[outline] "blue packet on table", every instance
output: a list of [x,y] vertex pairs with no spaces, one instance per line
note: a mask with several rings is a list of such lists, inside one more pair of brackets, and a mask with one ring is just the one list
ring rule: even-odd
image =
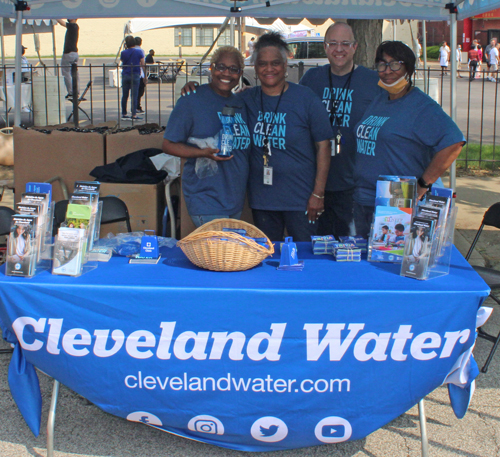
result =
[[222,227],[222,231],[227,232],[233,232],[238,234],[242,236],[246,236],[246,229],[236,228],[228,228],[224,227],[223,229]]
[[316,255],[328,254],[332,254],[332,243],[336,241],[333,235],[327,235],[325,236],[311,236],[313,252]]

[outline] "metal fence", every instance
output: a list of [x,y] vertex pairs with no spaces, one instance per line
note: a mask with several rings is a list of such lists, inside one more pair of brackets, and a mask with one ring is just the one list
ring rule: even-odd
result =
[[[31,68],[29,72],[23,73],[22,96],[22,124],[26,126],[55,124],[69,121],[81,128],[90,124],[95,125],[109,121],[116,121],[121,128],[146,123],[154,123],[165,126],[183,85],[190,80],[206,81],[206,77],[192,74],[194,67],[199,74],[200,67],[193,64],[173,60],[147,66],[149,78],[141,103],[144,110],[141,121],[121,120],[121,109],[122,91],[120,85],[121,68],[117,64],[86,65],[72,68],[79,78],[80,98],[66,99],[66,91],[59,66]],[[470,79],[469,70],[460,70],[457,82],[457,123],[468,141],[457,161],[458,167],[496,169],[500,166],[500,144],[496,141],[499,85],[489,80],[486,69],[478,70],[474,79]],[[450,75],[443,73],[441,69],[429,69],[424,73],[421,69],[417,73],[416,84],[438,102],[449,115],[450,111]],[[0,90],[0,98],[4,103],[0,121],[7,125],[12,125],[14,99],[13,84],[12,67],[4,66],[3,71],[3,84]],[[289,68],[288,81],[298,82],[303,73],[311,67],[302,64]],[[246,68],[244,80],[252,85],[258,84],[252,68]],[[126,110],[130,114],[130,95]],[[54,113],[57,121],[53,121]]]

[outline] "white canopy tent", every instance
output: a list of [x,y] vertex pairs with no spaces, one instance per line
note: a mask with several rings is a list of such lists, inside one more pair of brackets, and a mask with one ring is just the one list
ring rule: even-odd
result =
[[[452,4],[445,0],[409,0],[405,1],[393,0],[255,0],[251,3],[234,0],[38,0],[28,1],[12,0],[8,2],[4,0],[0,3],[0,17],[17,17],[16,30],[16,73],[21,74],[21,55],[22,19],[65,18],[142,17],[208,17],[227,16],[238,17],[301,18],[376,19],[450,20],[451,52],[455,55],[457,44],[457,20],[484,13],[500,7],[500,0],[459,0]],[[456,60],[451,58],[451,117],[456,120]],[[20,78],[16,78],[15,124],[19,126],[21,118],[21,93]],[[451,185],[455,184],[453,167]]]
[[[219,27],[225,22],[226,16],[219,16],[217,17],[189,17],[167,18],[140,18],[129,20],[125,25],[124,35],[134,34],[148,30],[172,27],[177,27],[197,25],[202,26],[215,26]],[[271,26],[263,25],[259,24],[253,17],[245,17],[245,31],[254,34],[259,34],[267,30],[273,30],[285,34],[289,34],[289,29],[281,19],[276,19]]]

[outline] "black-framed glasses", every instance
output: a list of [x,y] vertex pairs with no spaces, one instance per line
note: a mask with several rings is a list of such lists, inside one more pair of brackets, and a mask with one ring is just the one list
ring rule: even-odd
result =
[[241,68],[235,66],[231,66],[229,67],[222,63],[217,63],[219,64],[213,64],[214,67],[217,71],[222,72],[226,71],[227,70],[232,74],[238,74],[242,72]]
[[403,64],[404,64],[404,61],[395,61],[387,62],[381,61],[377,63],[376,64],[376,68],[378,72],[384,72],[388,66],[392,71],[397,71],[401,69]]
[[352,47],[353,47],[356,42],[357,41],[345,41],[339,42],[335,41],[331,41],[329,42],[325,42],[325,45],[329,48],[337,49],[339,46],[343,49],[346,50]]

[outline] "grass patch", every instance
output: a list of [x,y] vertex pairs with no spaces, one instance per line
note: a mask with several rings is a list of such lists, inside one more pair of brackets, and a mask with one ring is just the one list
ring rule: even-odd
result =
[[499,170],[500,166],[500,144],[496,144],[495,146],[487,144],[468,143],[463,148],[457,160],[457,168],[464,168],[479,169],[495,171]]

